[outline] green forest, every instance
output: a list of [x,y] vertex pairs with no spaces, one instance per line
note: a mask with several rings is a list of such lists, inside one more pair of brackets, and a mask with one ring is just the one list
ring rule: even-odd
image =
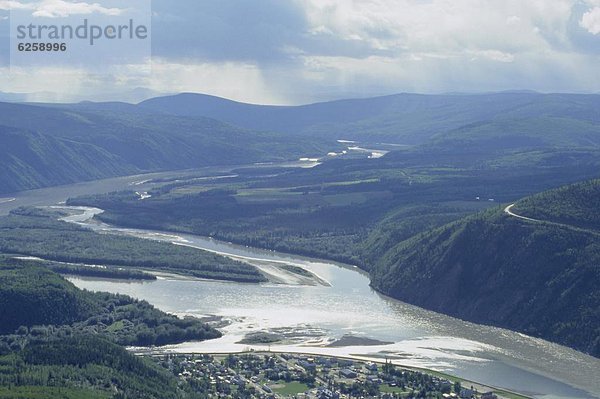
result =
[[144,301],[138,301],[126,296],[92,292],[80,290],[57,274],[34,262],[2,257],[0,273],[0,321],[0,333],[5,334],[1,340],[4,349],[23,345],[36,337],[59,335],[70,335],[87,332],[105,336],[121,345],[162,345],[190,340],[199,340],[218,337],[219,333],[194,318],[180,319],[160,311]]
[[[474,322],[504,327],[572,347],[595,356],[600,356],[600,289],[597,283],[600,278],[600,233],[569,226],[550,223],[525,221],[505,214],[502,208],[496,208],[413,237],[396,244],[371,268],[372,286],[393,297],[430,309]],[[544,197],[552,198],[557,192],[549,192]],[[577,215],[569,215],[568,220],[577,220]]]
[[115,267],[144,269],[179,273],[195,277],[253,283],[265,281],[265,277],[253,266],[208,252],[182,246],[176,246],[169,243],[154,241],[131,237],[96,233],[73,224],[57,220],[60,215],[54,212],[37,208],[16,209],[7,217],[0,217],[0,253],[15,254],[37,257],[50,261],[110,266]]
[[[150,357],[138,357],[127,351],[126,346],[155,346],[221,338],[221,333],[203,320],[167,314],[144,301],[125,296],[80,290],[60,275],[151,281],[161,272],[189,277],[258,284],[268,280],[256,267],[217,254],[180,245],[91,230],[60,220],[63,211],[33,207],[11,209],[17,191],[148,172],[163,172],[158,179],[143,181],[144,199],[134,190],[70,198],[66,205],[94,206],[105,210],[96,219],[119,226],[196,234],[239,244],[344,262],[369,272],[372,289],[402,301],[473,322],[507,328],[564,345],[600,358],[600,128],[598,95],[495,93],[476,95],[423,95],[409,94],[285,107],[244,104],[208,96],[186,94],[152,99],[141,103],[17,104],[0,103],[0,193],[6,193],[3,209],[13,211],[0,218],[0,398],[118,398],[205,398],[205,386],[190,384]],[[318,158],[313,168],[291,167],[299,158]],[[513,212],[534,221],[512,216],[503,211],[511,203]],[[300,275],[304,272],[292,266],[282,266]],[[382,157],[365,148],[376,148]]]
[[[525,171],[519,165],[511,169],[419,166],[434,159],[412,159],[408,154],[406,159],[358,160],[331,161],[312,170],[270,169],[261,175],[260,170],[240,169],[237,178],[210,182],[181,178],[175,182],[157,182],[150,199],[138,201],[132,193],[124,192],[69,199],[68,204],[95,206],[106,211],[97,217],[105,222],[122,226],[148,228],[199,234],[253,246],[347,262],[369,271],[374,289],[403,301],[475,322],[505,327],[572,347],[599,356],[598,292],[592,281],[598,281],[598,236],[588,230],[597,226],[598,179],[531,196],[537,192],[580,178],[583,172],[596,177],[597,169],[547,167],[532,161]],[[557,224],[527,223],[505,215],[501,203],[517,202],[514,210],[533,218],[547,218]]]
[[598,231],[600,231],[600,180],[590,180],[548,191],[518,201],[513,209],[517,214],[540,220]]
[[172,316],[158,310],[146,302],[119,295],[82,291],[55,273],[35,262],[17,260],[3,256],[0,260],[0,352],[0,398],[176,398],[184,396],[183,389],[172,374],[158,367],[151,360],[134,356],[121,346],[146,346],[171,344],[186,341],[213,339],[222,336],[219,332],[197,319]]

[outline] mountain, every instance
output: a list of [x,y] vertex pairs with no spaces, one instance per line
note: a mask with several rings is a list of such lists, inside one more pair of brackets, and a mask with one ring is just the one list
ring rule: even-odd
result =
[[494,128],[494,132],[502,133],[501,126],[494,125],[494,121],[526,121],[533,118],[548,118],[585,121],[594,124],[599,124],[600,95],[544,94],[532,92],[507,92],[505,93],[432,95],[400,94],[373,98],[342,100],[298,106],[267,106],[241,103],[207,95],[189,93],[150,99],[139,104],[140,108],[183,116],[208,117],[246,128],[306,135],[323,135],[327,137],[372,142],[380,141],[404,144],[422,144],[433,138],[439,138],[458,129],[470,129],[472,124],[487,124]]
[[0,193],[127,174],[218,165],[242,164],[317,156],[349,145],[335,143],[337,139],[357,140],[366,145],[376,143],[413,144],[411,148],[387,145],[392,152],[388,157],[400,160],[407,158],[434,160],[441,168],[445,159],[456,165],[491,167],[535,163],[552,165],[571,164],[596,164],[600,158],[600,95],[546,94],[523,92],[510,93],[435,95],[402,94],[364,99],[352,99],[298,106],[268,106],[245,104],[211,96],[190,94],[154,98],[135,105],[121,102],[62,104],[28,104],[0,103],[0,135],[1,151]]
[[473,322],[500,326],[570,346],[598,357],[600,353],[600,226],[598,220],[598,199],[600,195],[600,179],[567,186],[523,199],[508,209],[498,208],[477,214],[398,243],[387,249],[370,271],[374,288],[397,299]]
[[0,167],[0,192],[4,193],[106,177],[150,171],[191,168],[214,165],[227,165],[290,159],[327,152],[326,148],[302,139],[245,130],[208,118],[185,118],[143,110],[129,104],[117,103],[66,105],[53,106],[0,103]]
[[[40,92],[20,93],[4,92],[0,92],[0,102],[16,102],[20,103],[27,102],[52,102],[67,101],[74,102],[91,100],[84,95],[77,95],[56,92],[44,91]],[[93,99],[99,102],[115,101],[117,99],[122,102],[135,103],[159,96],[166,95],[169,93],[159,92],[145,88],[136,88],[124,91],[116,91],[98,92],[94,94]]]
[[0,101],[3,102],[22,102],[27,100],[27,95],[22,93],[1,92],[0,93]]
[[22,190],[112,176],[133,173],[138,169],[133,165],[124,163],[120,157],[92,144],[57,138],[30,131],[14,128],[0,126],[0,141],[2,145],[0,149],[0,192],[8,193]]

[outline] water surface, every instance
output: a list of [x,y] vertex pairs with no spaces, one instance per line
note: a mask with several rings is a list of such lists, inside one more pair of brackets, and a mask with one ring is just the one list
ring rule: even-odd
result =
[[[286,336],[288,344],[281,346],[272,345],[272,349],[340,355],[362,355],[387,357],[403,364],[429,368],[452,373],[465,378],[546,398],[600,398],[600,360],[558,345],[506,330],[473,324],[425,310],[379,295],[370,288],[368,277],[357,269],[331,262],[239,246],[201,237],[134,229],[122,229],[94,223],[93,228],[183,243],[216,252],[272,261],[281,261],[306,268],[330,283],[331,287],[319,286],[304,287],[267,284],[255,285],[205,281],[188,281],[170,278],[162,278],[153,282],[138,283],[70,278],[80,288],[127,294],[148,301],[164,311],[182,314],[223,316],[230,324],[223,328],[224,338],[200,343],[190,343],[169,347],[170,350],[185,352],[238,351],[248,346],[236,343],[249,332],[270,331]],[[102,193],[125,189],[144,192],[153,187],[149,180],[156,177],[177,176],[184,172],[160,173],[116,178],[5,195],[0,203],[0,214],[5,214],[17,207],[27,205],[56,205],[71,196]],[[390,345],[331,348],[324,345],[347,334],[394,343]],[[232,168],[205,168],[206,172],[218,175]],[[71,221],[85,222],[95,212],[91,211],[84,216],[76,217]]]
[[[435,369],[494,386],[506,388],[540,397],[557,398],[600,397],[600,360],[561,346],[506,330],[466,322],[413,306],[382,296],[370,288],[368,277],[357,268],[343,264],[236,245],[204,237],[151,230],[120,228],[92,221],[90,217],[99,211],[89,207],[86,213],[70,219],[97,230],[131,235],[183,244],[227,255],[271,262],[282,262],[303,267],[327,281],[331,286],[293,286],[270,284],[255,285],[210,281],[189,281],[165,277],[153,282],[136,283],[76,278],[70,278],[80,288],[121,293],[147,300],[162,309],[176,314],[201,316],[222,315],[230,324],[222,329],[226,334],[218,340],[169,346],[168,350],[179,352],[232,352],[246,350],[251,346],[237,343],[251,332],[270,332],[284,336],[287,342],[283,345],[271,344],[272,350],[388,358],[405,365]],[[393,343],[374,346],[327,347],[329,343],[345,335],[368,338]]]

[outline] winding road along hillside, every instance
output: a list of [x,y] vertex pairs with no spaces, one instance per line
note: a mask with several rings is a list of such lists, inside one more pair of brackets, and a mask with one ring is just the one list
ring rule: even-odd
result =
[[531,218],[525,216],[519,215],[513,212],[512,209],[516,204],[514,203],[508,206],[503,210],[507,215],[531,222],[535,222],[548,224],[558,226],[560,227],[573,229],[597,235],[600,235],[600,232],[596,230],[584,228],[572,225],[550,221]]

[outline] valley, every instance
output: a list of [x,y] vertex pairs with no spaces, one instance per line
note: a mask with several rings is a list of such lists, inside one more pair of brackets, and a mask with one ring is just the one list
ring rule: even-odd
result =
[[487,0],[263,0],[259,1],[137,0],[0,0],[0,399],[600,399],[600,40],[600,0],[491,1]]
[[[237,127],[183,113],[185,107],[146,110],[147,104],[133,105],[94,103],[35,107],[28,126],[6,112],[11,134],[24,136],[22,129],[42,129],[39,138],[72,143],[72,134],[113,158],[109,170],[96,158],[90,160],[102,170],[99,174],[69,175],[47,163],[36,164],[25,151],[17,163],[52,171],[53,181],[31,177],[28,184],[5,187],[0,215],[0,253],[63,275],[79,288],[128,296],[145,301],[168,313],[208,321],[222,336],[200,342],[182,337],[177,343],[154,342],[158,347],[135,349],[137,354],[235,353],[272,347],[281,352],[350,357],[380,361],[385,358],[399,365],[428,369],[535,397],[592,398],[600,396],[596,376],[598,366],[598,257],[596,213],[600,159],[593,114],[596,98],[529,95],[493,95],[485,98],[501,107],[517,101],[520,111],[486,116],[457,128],[448,121],[438,135],[421,135],[432,126],[412,121],[406,135],[323,133],[322,126],[335,112],[286,134],[259,132],[275,129],[279,116],[273,116],[273,127],[253,125],[241,109]],[[422,122],[474,104],[459,98],[446,110],[447,97],[426,96]],[[193,148],[222,148],[220,156],[168,152],[184,140]],[[388,112],[398,116],[398,105],[416,100],[403,96],[372,100],[390,104]],[[378,125],[368,107],[350,123]],[[144,157],[118,156],[118,145],[136,147]],[[261,110],[294,119],[303,108]],[[74,181],[78,183],[17,192],[10,187],[39,187]],[[552,103],[544,119],[524,111],[530,107],[537,111]],[[564,128],[578,131],[567,138],[559,131]],[[117,134],[121,143],[102,141]],[[502,131],[521,131],[520,139]],[[406,122],[394,119],[394,130]],[[237,152],[242,146],[248,150],[241,158]],[[341,104],[316,104],[315,109]],[[123,137],[120,128],[133,132]],[[163,98],[161,107],[174,99]],[[465,123],[457,113],[455,123]],[[234,152],[226,146],[236,141]],[[87,135],[75,134],[84,127]],[[166,132],[177,131],[177,139]]]
[[[249,344],[234,344],[251,331],[267,332],[279,336],[283,341],[272,343],[284,351],[298,351],[335,355],[385,356],[402,364],[441,370],[467,378],[528,393],[543,392],[563,392],[564,397],[589,397],[582,391],[576,391],[559,381],[570,381],[575,386],[588,388],[593,393],[596,388],[589,384],[594,378],[597,361],[562,347],[506,331],[467,323],[381,297],[370,289],[368,278],[351,267],[310,259],[240,246],[179,232],[143,231],[129,227],[121,228],[95,222],[90,225],[93,229],[122,231],[129,235],[158,238],[171,242],[180,237],[186,245],[239,258],[281,262],[298,266],[317,275],[331,286],[300,286],[296,288],[286,285],[242,285],[204,281],[190,281],[164,276],[153,282],[124,282],[76,277],[69,278],[82,288],[126,294],[148,301],[163,310],[182,315],[194,314],[200,318],[217,314],[229,320],[222,339],[199,344],[184,344],[166,351],[207,353],[226,350],[235,352],[248,349]],[[379,346],[327,348],[326,343],[349,332],[362,336],[395,343]],[[169,178],[161,177],[159,183],[143,178],[129,178],[135,182],[149,180],[134,188],[151,191],[167,181],[180,180],[181,172],[173,172]],[[93,212],[85,218],[75,217],[81,211],[74,211],[71,221],[88,223]],[[105,181],[99,181],[97,189],[102,192],[107,189]],[[63,187],[64,200],[73,190],[69,187]],[[507,377],[511,372],[520,377],[512,381]],[[528,376],[524,383],[518,382],[524,373]],[[272,303],[273,310],[265,309],[265,303]],[[588,376],[581,365],[590,366]],[[486,363],[485,374],[480,366],[482,361]],[[193,304],[202,304],[196,311]],[[129,185],[121,180],[116,184]],[[486,202],[485,207],[496,206]],[[372,312],[381,308],[381,314]],[[503,375],[499,381],[495,375]]]

